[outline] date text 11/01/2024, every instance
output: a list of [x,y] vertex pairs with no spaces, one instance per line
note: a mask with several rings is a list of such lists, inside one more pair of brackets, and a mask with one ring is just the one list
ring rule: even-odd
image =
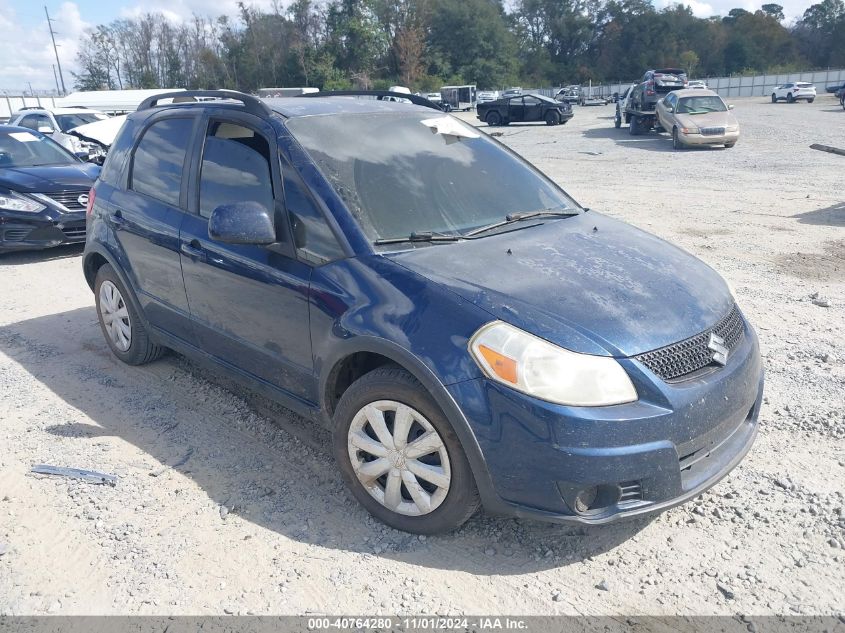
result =
[[379,617],[341,617],[309,618],[307,625],[308,631],[337,630],[393,630],[394,626],[400,627],[404,630],[428,630],[435,631],[458,630],[464,631],[469,629],[482,630],[527,630],[527,623],[524,619],[505,617],[480,617],[472,618],[460,617],[419,616],[399,618]]

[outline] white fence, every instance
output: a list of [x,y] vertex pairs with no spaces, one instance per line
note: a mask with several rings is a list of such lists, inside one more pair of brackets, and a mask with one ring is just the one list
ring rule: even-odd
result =
[[55,101],[54,97],[34,96],[13,96],[4,94],[0,96],[0,121],[6,120],[14,113],[24,107],[55,107]]
[[[845,83],[845,69],[832,69],[819,71],[810,71],[782,74],[757,75],[753,76],[703,77],[698,78],[704,80],[709,88],[715,91],[725,98],[736,97],[767,96],[771,94],[773,88],[782,83],[799,81],[814,83],[820,95],[825,94],[825,90],[828,85]],[[592,90],[595,95],[610,95],[615,92],[622,92],[632,83],[640,79],[636,79],[626,83],[617,83],[597,85],[593,85]],[[534,90],[526,90],[526,92],[534,92],[553,97],[560,88],[541,88]],[[587,86],[582,85],[582,90],[587,90]]]

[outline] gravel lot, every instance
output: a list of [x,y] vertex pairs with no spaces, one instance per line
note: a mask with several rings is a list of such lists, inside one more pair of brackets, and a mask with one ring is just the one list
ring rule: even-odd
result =
[[[714,266],[730,281],[761,339],[768,379],[759,438],[747,459],[714,489],[694,501],[650,520],[592,530],[478,515],[456,533],[426,540],[376,524],[344,489],[326,447],[327,435],[282,409],[174,355],[142,368],[125,367],[109,353],[96,322],[92,295],[82,278],[79,248],[0,256],[0,614],[293,614],[297,613],[602,614],[832,614],[845,612],[845,189],[845,157],[809,150],[811,142],[845,146],[845,112],[826,94],[812,104],[772,105],[759,98],[734,100],[743,135],[735,148],[673,152],[668,135],[631,136],[612,127],[612,106],[578,109],[566,126],[516,125],[496,129],[504,141],[548,173],[586,206],[636,224],[684,247]],[[120,476],[115,488],[27,473],[36,462],[102,470]]]

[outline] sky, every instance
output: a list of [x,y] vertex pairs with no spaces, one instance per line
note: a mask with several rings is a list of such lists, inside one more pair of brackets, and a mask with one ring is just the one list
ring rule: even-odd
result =
[[[194,13],[216,16],[222,14],[235,15],[237,11],[237,0],[78,0],[72,1],[46,0],[46,5],[53,23],[66,87],[70,92],[74,81],[70,71],[77,70],[75,59],[79,40],[86,29],[121,18],[130,17],[144,13],[160,11],[175,21],[186,19]],[[10,94],[20,94],[31,85],[36,90],[54,90],[56,86],[53,69],[55,59],[44,10],[44,0],[34,3],[30,0],[0,0],[0,68],[0,90]],[[753,11],[768,0],[683,0],[699,18],[726,14],[730,9],[738,7]],[[813,0],[774,0],[783,6],[788,22],[800,17]],[[268,9],[273,0],[247,0],[247,4]],[[653,0],[658,9],[677,2],[675,0]]]

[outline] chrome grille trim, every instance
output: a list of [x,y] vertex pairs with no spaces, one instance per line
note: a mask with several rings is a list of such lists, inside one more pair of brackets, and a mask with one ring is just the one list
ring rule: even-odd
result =
[[45,193],[39,194],[48,198],[70,210],[83,210],[87,207],[79,203],[78,198],[82,195],[87,195],[89,190],[74,190],[70,191]]

